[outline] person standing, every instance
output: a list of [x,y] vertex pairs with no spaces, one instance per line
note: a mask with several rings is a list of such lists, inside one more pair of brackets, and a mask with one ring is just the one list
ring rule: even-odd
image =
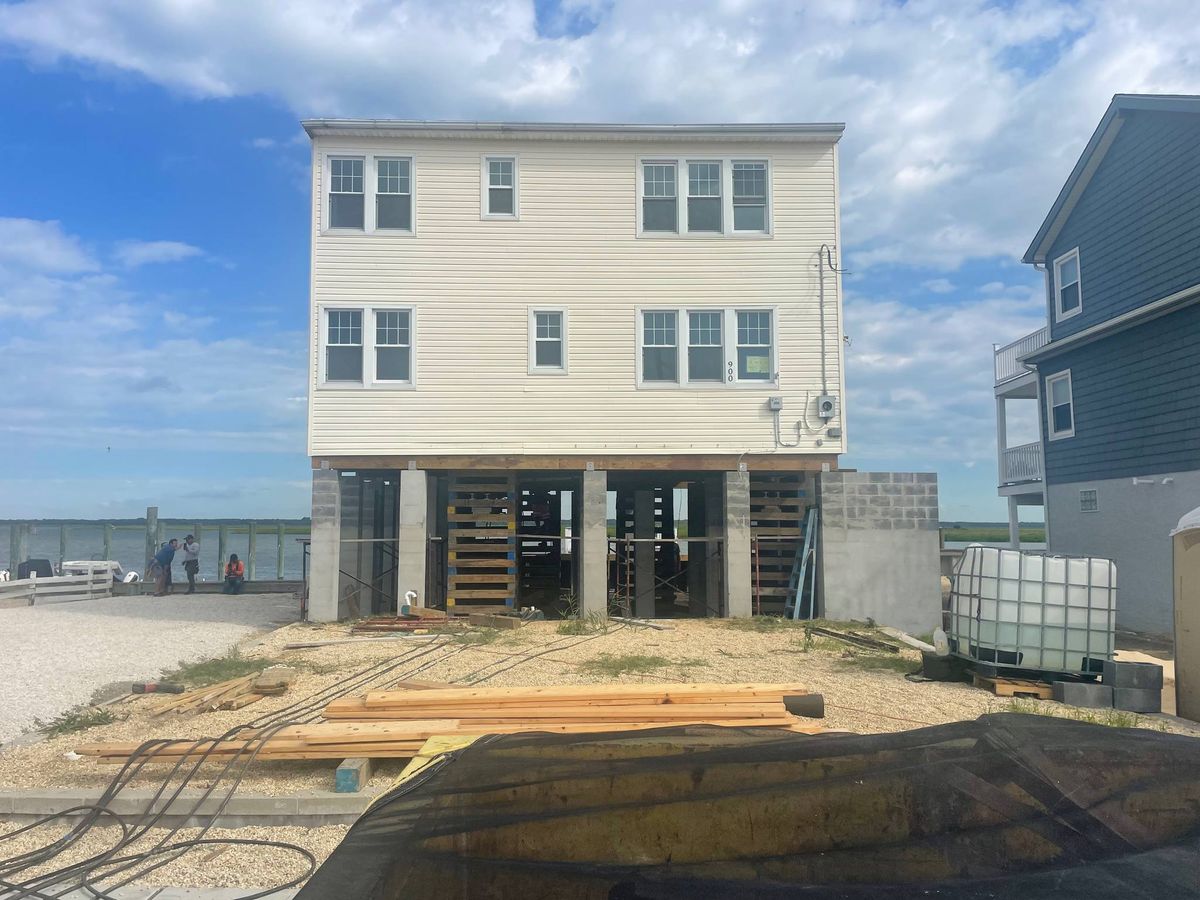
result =
[[236,554],[231,554],[228,562],[225,568],[225,586],[222,592],[230,594],[239,594],[244,580],[244,564],[241,562]]
[[171,567],[178,545],[178,540],[173,538],[162,547],[152,558],[150,573],[155,583],[156,590],[154,596],[158,597],[165,596],[171,581]]
[[183,554],[183,565],[188,581],[187,595],[195,593],[195,581],[199,568],[199,561],[200,545],[194,536],[190,534],[185,537],[181,547]]

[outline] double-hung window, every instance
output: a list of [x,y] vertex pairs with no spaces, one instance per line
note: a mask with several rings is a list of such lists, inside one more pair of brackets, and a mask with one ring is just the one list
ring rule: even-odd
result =
[[704,311],[688,312],[689,329],[688,352],[688,382],[721,382],[724,377],[724,356],[722,336],[723,326],[723,311]]
[[321,383],[333,387],[411,385],[413,337],[411,309],[388,306],[337,307],[322,308],[323,328],[321,352]]
[[376,162],[377,176],[376,203],[376,228],[382,230],[393,230],[412,231],[412,221],[411,163],[409,159],[391,158],[378,158]]
[[1079,253],[1077,247],[1054,261],[1055,308],[1056,322],[1071,317],[1081,312],[1082,303]]
[[[639,384],[650,386],[674,385],[715,386],[743,386],[775,383],[776,356],[774,312],[770,309],[694,308],[677,310],[659,309],[640,311],[638,323]],[[684,339],[677,334],[681,329]]]
[[1047,377],[1045,382],[1049,439],[1054,440],[1074,436],[1073,395],[1070,369]]
[[328,220],[329,228],[364,230],[364,159],[360,157],[330,157],[329,162],[329,173],[330,179],[328,201],[329,207]]
[[642,200],[642,228],[643,232],[676,233],[678,229],[677,188],[677,171],[675,163],[643,163],[642,172],[643,183]]
[[567,370],[566,341],[566,313],[562,310],[550,310],[540,309],[530,311],[530,361],[529,370],[531,374],[565,374]]
[[717,161],[688,162],[688,186],[687,211],[688,233],[704,232],[715,233],[722,232],[722,186],[721,163]]
[[733,228],[735,232],[750,232],[765,233],[767,229],[767,167],[765,161],[733,161],[732,166],[732,188]]
[[642,332],[642,381],[649,383],[677,383],[679,379],[678,364],[677,311],[649,311],[643,313]]
[[517,218],[517,161],[515,157],[484,157],[484,181],[483,212],[485,217]]

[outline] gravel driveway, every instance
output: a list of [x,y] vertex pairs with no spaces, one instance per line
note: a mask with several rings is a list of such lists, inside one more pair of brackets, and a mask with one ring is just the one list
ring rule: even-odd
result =
[[89,701],[98,688],[121,680],[149,680],[177,664],[221,656],[242,639],[277,624],[296,621],[299,603],[289,593],[227,595],[216,594],[176,595],[163,598],[129,596],[5,609],[0,609],[0,744],[34,727],[34,719],[46,721],[75,706]]

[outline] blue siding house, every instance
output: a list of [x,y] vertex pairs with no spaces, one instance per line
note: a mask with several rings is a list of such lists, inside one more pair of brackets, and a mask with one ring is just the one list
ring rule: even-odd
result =
[[[1009,498],[1011,526],[1021,504],[1045,503],[1050,553],[1109,557],[1118,563],[1118,628],[1155,636],[1172,633],[1172,565],[1169,532],[1183,514],[1200,505],[1200,97],[1116,95],[1022,260],[1047,273],[1047,327],[995,352],[1001,495]],[[1036,445],[1008,447],[1004,435],[1007,402],[1037,402],[1042,435]]]

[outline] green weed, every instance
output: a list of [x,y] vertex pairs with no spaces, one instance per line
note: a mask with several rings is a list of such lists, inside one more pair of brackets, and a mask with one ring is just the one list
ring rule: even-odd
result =
[[175,669],[162,674],[161,681],[181,683],[194,687],[203,687],[251,674],[257,674],[271,666],[279,663],[275,659],[243,657],[237,648],[233,648],[224,656],[192,663],[182,663]]
[[35,729],[44,733],[49,737],[54,737],[86,730],[97,726],[111,724],[118,720],[107,707],[78,706],[59,715],[48,723],[35,719]]

